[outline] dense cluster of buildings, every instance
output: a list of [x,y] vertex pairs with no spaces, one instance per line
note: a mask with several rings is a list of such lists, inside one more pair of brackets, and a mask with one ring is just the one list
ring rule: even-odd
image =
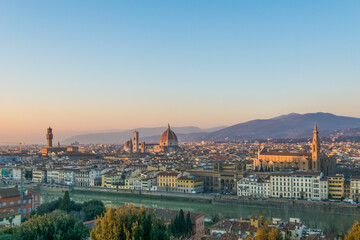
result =
[[336,239],[336,234],[331,233],[327,233],[319,229],[315,229],[309,228],[301,222],[300,218],[290,218],[288,222],[278,218],[273,218],[272,221],[265,221],[263,217],[259,215],[255,215],[250,218],[230,219],[224,219],[213,225],[209,228],[210,232],[208,237],[202,238],[205,239],[225,239],[245,239],[249,237],[253,239],[258,229],[264,225],[270,229],[278,229],[283,239],[300,240],[307,239],[311,240],[316,239],[318,240],[323,239]]
[[[3,179],[15,181],[25,180],[35,183],[56,184],[70,186],[171,192],[186,193],[209,193],[231,194],[246,197],[262,197],[319,200],[333,199],[338,200],[350,199],[355,202],[360,202],[360,146],[353,143],[321,142],[316,124],[311,142],[249,142],[245,141],[237,143],[184,143],[179,145],[177,137],[169,125],[160,137],[159,144],[148,144],[140,140],[138,131],[134,132],[132,138],[123,145],[112,145],[96,144],[82,145],[78,143],[65,147],[53,147],[53,132],[49,126],[46,136],[47,145],[44,149],[37,146],[27,150],[27,154],[7,154],[4,150],[0,156],[0,172]],[[25,166],[25,172],[20,171],[21,166]]]
[[[17,154],[0,148],[0,173],[2,181],[17,184],[22,180],[26,183],[50,186],[62,185],[96,190],[97,188],[134,191],[154,191],[180,194],[192,194],[209,193],[237,195],[242,198],[278,198],[323,201],[331,200],[360,202],[360,144],[331,141],[320,141],[316,124],[311,141],[295,142],[278,142],[269,140],[261,142],[252,141],[216,143],[208,142],[179,144],[177,137],[169,125],[160,137],[159,143],[151,144],[141,141],[138,131],[133,132],[131,139],[124,144],[93,144],[83,145],[76,143],[69,146],[53,146],[53,133],[51,128],[47,128],[46,147],[34,145]],[[21,223],[21,211],[26,218],[40,205],[40,195],[25,190],[22,204],[19,190],[15,188],[0,188],[0,225],[15,225]],[[209,235],[204,234],[204,215],[192,213],[191,218],[195,221],[194,232],[199,233],[205,239],[236,239],[254,235],[259,227],[259,219],[255,216],[249,219],[225,219],[210,227]],[[280,229],[282,236],[291,236],[291,239],[329,239],[327,234],[319,230],[308,228],[297,219],[291,219],[287,222],[283,222],[279,219],[273,219],[268,227]],[[156,209],[154,214],[169,222],[176,215],[176,211]]]

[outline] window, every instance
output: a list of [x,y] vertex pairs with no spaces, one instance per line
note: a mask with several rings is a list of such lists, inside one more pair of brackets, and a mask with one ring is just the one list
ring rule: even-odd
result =
[[14,205],[14,202],[12,201],[11,200],[10,205]]
[[2,202],[2,206],[6,206],[6,205],[5,201],[3,204]]

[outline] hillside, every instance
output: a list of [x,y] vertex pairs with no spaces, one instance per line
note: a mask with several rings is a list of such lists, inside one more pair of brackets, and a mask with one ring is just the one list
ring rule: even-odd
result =
[[[335,131],[343,130],[360,127],[360,118],[347,117],[334,115],[329,113],[313,113],[301,114],[293,113],[269,119],[260,119],[238,124],[210,133],[206,133],[199,136],[194,136],[193,140],[220,141],[247,140],[275,138],[300,138],[313,136],[312,135],[314,124],[317,122],[321,137],[325,134],[331,135],[330,134]],[[320,132],[324,133],[322,136]]]

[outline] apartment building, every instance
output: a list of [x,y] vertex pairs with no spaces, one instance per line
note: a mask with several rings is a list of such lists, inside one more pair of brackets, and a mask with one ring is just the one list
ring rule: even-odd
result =
[[177,180],[177,184],[178,192],[189,193],[199,193],[204,192],[204,182],[202,178],[198,177],[191,177],[186,176],[182,177],[179,177]]
[[121,175],[117,172],[107,172],[102,175],[102,182],[101,186],[107,188],[115,188],[120,185],[120,184],[122,181]]
[[65,185],[71,186],[75,185],[75,171],[73,170],[67,169],[63,169],[65,170],[61,171],[61,183]]
[[157,175],[157,183],[158,191],[175,192],[177,192],[177,188],[178,182],[177,183],[178,177],[180,177],[182,175],[177,172],[162,172]]
[[145,178],[141,180],[141,189],[143,190],[156,191],[157,189],[157,178],[155,177],[147,177],[149,178]]
[[20,168],[16,168],[12,169],[12,176],[13,180],[20,181],[22,177],[22,172]]
[[360,202],[360,177],[358,177],[352,176],[350,180],[350,197],[353,201],[358,202]]
[[326,200],[328,197],[328,189],[327,182],[324,178],[322,181],[322,173],[318,172],[295,172],[292,174],[293,190],[292,197],[295,198],[301,199],[322,200]]
[[264,179],[255,176],[251,176],[246,178],[240,179],[237,183],[237,195],[240,196],[247,196],[260,197],[269,196],[269,182]]
[[37,170],[33,170],[32,175],[32,182],[40,183],[44,183],[47,182],[47,173],[46,169],[35,169]]
[[270,187],[271,197],[284,198],[291,198],[292,196],[292,173],[275,173],[271,175],[270,176]]
[[345,193],[344,187],[345,183],[345,179],[344,175],[340,174],[335,174],[337,175],[332,175],[328,177],[328,184],[329,188],[328,193],[329,191],[329,197],[333,199],[337,199],[340,200],[344,197]]
[[76,186],[89,187],[101,186],[102,180],[100,171],[96,169],[78,169],[76,170],[75,171],[75,184]]
[[328,197],[328,187],[326,179],[323,179],[322,173],[318,172],[312,172],[298,171],[300,172],[284,173],[275,173],[270,176],[270,197],[287,198],[303,199],[314,200],[326,200]]
[[50,169],[48,170],[47,171],[47,183],[55,184],[59,184],[60,182],[60,175],[59,170],[55,169]]
[[[15,187],[13,188],[0,188],[0,212],[19,213],[21,213],[21,202],[20,191]],[[37,209],[40,204],[40,196],[38,193],[34,193],[34,194],[29,191],[25,190],[23,196],[23,210],[22,208],[23,216],[24,216],[28,219],[32,211],[37,210]]]

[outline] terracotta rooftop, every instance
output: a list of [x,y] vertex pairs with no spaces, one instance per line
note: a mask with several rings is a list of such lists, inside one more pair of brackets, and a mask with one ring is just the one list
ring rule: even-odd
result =
[[273,151],[269,151],[271,152],[266,152],[259,154],[262,155],[279,156],[300,156],[311,157],[312,155],[311,153],[305,152],[287,152]]
[[14,187],[15,188],[0,188],[0,197],[3,198],[18,196],[20,196],[20,191],[18,189]]

